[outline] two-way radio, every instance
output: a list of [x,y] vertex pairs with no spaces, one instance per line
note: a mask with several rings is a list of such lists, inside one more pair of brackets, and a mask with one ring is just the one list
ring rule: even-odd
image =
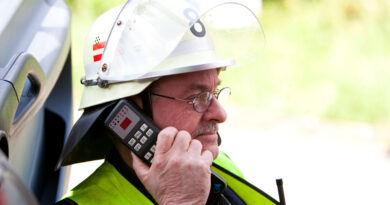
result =
[[[140,112],[138,107],[131,102],[123,99],[118,102],[106,119],[104,123],[107,128],[117,137],[135,154],[144,162],[149,166],[152,164],[156,146],[157,137],[160,130],[157,126],[142,113]],[[212,204],[223,193],[227,186],[224,179],[211,170],[211,189],[207,204]]]

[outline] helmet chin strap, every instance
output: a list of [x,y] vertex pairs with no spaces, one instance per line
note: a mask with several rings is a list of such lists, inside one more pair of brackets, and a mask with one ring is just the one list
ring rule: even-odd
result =
[[217,133],[218,139],[217,143],[218,141],[218,146],[220,146],[222,141],[220,135],[218,131]]
[[141,95],[142,103],[142,109],[144,113],[145,114],[153,120],[153,114],[151,102],[151,99],[150,90],[148,86],[140,95]]

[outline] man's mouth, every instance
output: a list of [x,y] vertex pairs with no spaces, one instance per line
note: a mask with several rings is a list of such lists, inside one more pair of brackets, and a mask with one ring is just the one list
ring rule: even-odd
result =
[[218,124],[216,123],[206,123],[208,124],[204,124],[198,128],[192,133],[192,137],[195,138],[202,135],[215,135],[218,130]]

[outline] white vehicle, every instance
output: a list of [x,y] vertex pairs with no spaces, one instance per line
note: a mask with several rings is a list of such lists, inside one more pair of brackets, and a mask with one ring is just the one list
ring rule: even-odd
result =
[[0,204],[54,204],[63,191],[64,170],[55,171],[55,166],[64,142],[71,126],[72,110],[71,64],[70,53],[70,10],[63,0],[6,0],[0,2],[0,7],[2,14],[0,21],[0,154]]

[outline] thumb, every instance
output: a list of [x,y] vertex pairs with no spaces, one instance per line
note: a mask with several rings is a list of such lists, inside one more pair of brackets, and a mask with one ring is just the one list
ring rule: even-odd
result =
[[138,177],[142,181],[148,174],[150,167],[144,163],[141,159],[132,152],[131,151],[132,161],[132,166]]

